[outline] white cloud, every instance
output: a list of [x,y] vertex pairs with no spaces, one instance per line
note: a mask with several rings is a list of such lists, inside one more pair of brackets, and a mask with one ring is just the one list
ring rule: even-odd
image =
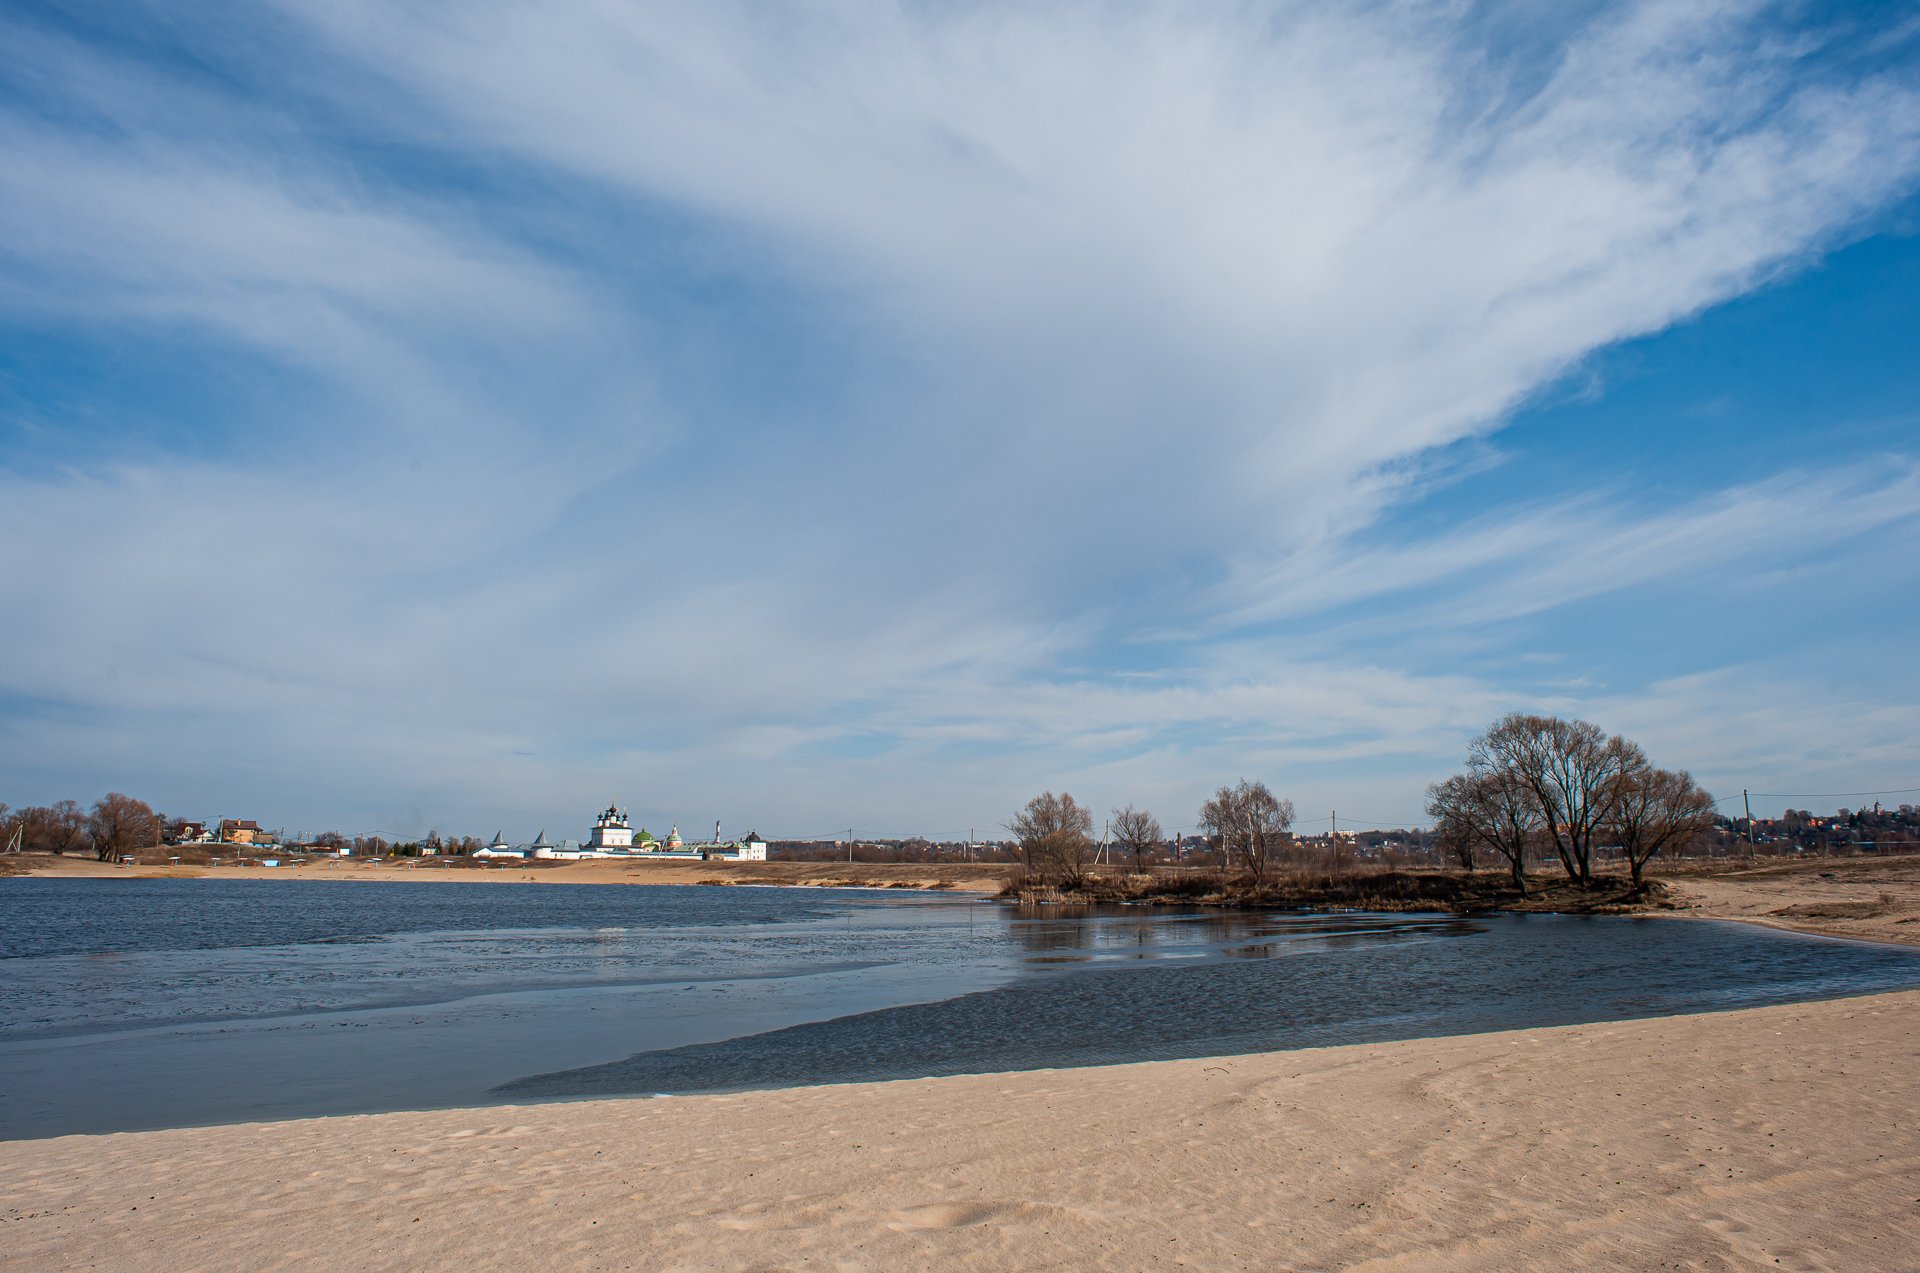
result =
[[927,8],[847,4],[780,15],[728,3],[687,8],[578,10],[478,4],[433,13],[369,4],[295,7],[346,49],[415,95],[430,132],[729,220],[785,251],[789,265],[900,320],[947,356],[964,341],[973,373],[1013,379],[1004,423],[957,422],[935,408],[899,427],[970,430],[969,471],[1024,486],[1009,457],[1076,455],[1075,493],[1148,489],[1131,464],[1103,463],[1107,446],[1161,458],[1150,489],[1210,492],[1199,535],[1251,522],[1282,540],[1325,515],[1326,497],[1374,467],[1487,427],[1520,396],[1602,344],[1670,324],[1821,248],[1912,183],[1920,161],[1920,108],[1907,78],[1823,83],[1769,36],[1750,5],[1638,5],[1575,32],[1556,71],[1534,92],[1486,111],[1487,50],[1452,37],[1446,7],[1324,12],[1277,4],[1204,10],[1088,5]]
[[[0,478],[0,560],[10,582],[54,603],[0,615],[0,687],[68,712],[15,730],[4,746],[48,781],[131,767],[203,800],[238,755],[279,799],[381,815],[494,821],[605,798],[610,780],[830,822],[851,802],[904,830],[1076,777],[1165,795],[1257,767],[1299,770],[1348,798],[1413,790],[1462,734],[1544,686],[1427,669],[1413,653],[1304,631],[1336,607],[1462,579],[1469,599],[1408,612],[1423,627],[1532,612],[1686,572],[1842,548],[1903,518],[1915,479],[1832,473],[1733,490],[1651,518],[1556,496],[1413,547],[1354,540],[1381,508],[1430,486],[1430,450],[1494,428],[1516,403],[1602,345],[1672,324],[1858,233],[1920,174],[1920,108],[1910,74],[1831,79],[1752,5],[1631,5],[1569,31],[1555,61],[1515,66],[1453,24],[1454,7],[841,5],[807,7],[288,4],[283,19],[324,47],[290,70],[206,20],[179,28],[257,86],[237,92],[46,40],[35,86],[69,111],[0,113],[10,170],[0,208],[0,303],[15,320],[75,332],[191,332],[298,368],[323,388],[294,393],[273,453],[106,463],[84,449]],[[1836,503],[1819,517],[1775,512],[1780,485],[1810,479]],[[729,290],[774,314],[771,335],[698,289]],[[762,374],[817,394],[805,402],[735,389]],[[458,162],[456,179],[418,173],[382,148]],[[1127,676],[1122,641],[1178,631]],[[1229,640],[1249,622],[1282,625],[1282,640]],[[180,505],[184,489],[249,496]]]

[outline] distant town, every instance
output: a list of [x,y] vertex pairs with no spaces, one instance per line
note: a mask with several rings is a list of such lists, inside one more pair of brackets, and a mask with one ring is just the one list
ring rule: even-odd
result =
[[[589,825],[582,839],[551,837],[543,827],[531,840],[511,841],[500,830],[487,837],[430,831],[416,838],[333,831],[295,835],[254,818],[221,817],[205,820],[169,817],[134,798],[112,793],[86,808],[74,800],[16,808],[0,802],[0,851],[85,856],[153,862],[265,861],[277,858],[469,858],[477,863],[510,859],[556,861],[590,859],[916,863],[1022,861],[1019,837],[935,838],[922,836],[814,839],[769,838],[754,830],[734,838],[687,839],[675,825],[663,837],[629,825],[627,812],[609,804]],[[1725,858],[1763,851],[1767,855],[1905,853],[1920,849],[1920,806],[1875,804],[1823,813],[1791,808],[1776,818],[1717,817],[1704,835],[1671,857]],[[1440,831],[1419,827],[1288,834],[1285,855],[1311,860],[1396,867],[1461,865]],[[1121,846],[1109,832],[1091,846],[1092,863],[1146,867],[1219,867],[1225,863],[1217,836],[1177,833],[1156,835],[1151,845]]]

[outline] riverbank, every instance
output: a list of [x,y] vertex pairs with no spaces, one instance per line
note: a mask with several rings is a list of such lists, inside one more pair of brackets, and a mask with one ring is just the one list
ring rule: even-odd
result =
[[1920,1188],[1920,991],[1747,1011],[1226,1058],[657,1100],[619,1100],[387,1115],[0,1144],[1,1268],[794,1268],[1342,1267],[1437,1270],[1510,1267],[1909,1268],[1912,1203]]
[[1098,874],[1067,890],[1038,883],[1010,886],[1011,894],[1030,904],[1122,903],[1144,905],[1322,910],[1415,911],[1641,915],[1678,915],[1749,922],[1793,931],[1920,946],[1920,856],[1668,863],[1649,873],[1644,887],[1636,889],[1625,876],[1600,876],[1588,890],[1575,887],[1562,875],[1542,873],[1530,878],[1524,894],[1502,873],[1431,870],[1280,871],[1260,890],[1221,880],[1217,874]]
[[1714,873],[1677,871],[1664,878],[1673,912],[1754,923],[1784,929],[1857,939],[1920,945],[1920,856],[1764,861],[1752,866]]
[[324,858],[274,867],[223,865],[118,864],[44,854],[26,854],[0,859],[0,873],[86,878],[199,878],[273,880],[439,881],[481,884],[553,883],[623,885],[767,885],[939,890],[998,893],[1011,869],[1004,865],[956,863],[869,863],[646,861],[599,859],[541,861],[434,858],[364,860]]
[[1275,871],[1260,885],[1210,872],[1091,873],[1072,885],[1032,881],[1009,884],[1007,896],[1025,905],[1098,904],[1323,911],[1486,913],[1605,915],[1637,914],[1672,909],[1665,886],[1655,879],[1638,889],[1623,877],[1599,876],[1585,889],[1561,877],[1530,878],[1523,892],[1504,873],[1425,869],[1293,869]]
[[[1757,863],[1657,863],[1645,894],[1632,895],[1622,880],[1588,893],[1544,873],[1530,881],[1530,893],[1523,898],[1496,872],[1465,877],[1456,872],[1359,873],[1274,896],[1266,904],[1282,907],[1687,915],[1741,921],[1824,935],[1920,945],[1920,856],[1762,860]],[[626,862],[615,860],[483,864],[446,859],[320,860],[284,867],[120,865],[79,858],[29,854],[0,858],[0,873],[109,878],[181,878],[424,881],[524,885],[530,882],[583,884],[766,885],[941,890],[999,895],[1015,869],[1003,864],[931,863],[927,864],[758,862]],[[1206,897],[1167,895],[1160,901],[1186,905],[1208,905]]]

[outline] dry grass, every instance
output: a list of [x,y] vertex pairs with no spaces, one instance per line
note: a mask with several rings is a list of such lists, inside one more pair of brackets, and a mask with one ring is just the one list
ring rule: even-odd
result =
[[1623,877],[1601,876],[1590,889],[1580,889],[1561,877],[1538,876],[1523,895],[1504,873],[1434,870],[1294,868],[1273,873],[1265,881],[1207,871],[1161,871],[1142,874],[1095,874],[1078,880],[1009,880],[1003,894],[1024,904],[1097,903],[1397,911],[1523,911],[1569,913],[1603,913],[1666,908],[1665,889],[1656,880],[1637,890]]

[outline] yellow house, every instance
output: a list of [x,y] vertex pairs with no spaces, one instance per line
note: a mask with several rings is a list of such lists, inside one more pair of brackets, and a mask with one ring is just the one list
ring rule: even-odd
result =
[[219,840],[226,843],[239,844],[265,843],[271,840],[271,836],[253,820],[242,820],[226,819],[221,822],[219,830]]

